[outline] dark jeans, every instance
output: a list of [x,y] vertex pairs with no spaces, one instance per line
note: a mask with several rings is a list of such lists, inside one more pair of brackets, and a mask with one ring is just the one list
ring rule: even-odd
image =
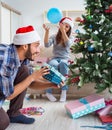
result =
[[[10,123],[9,116],[16,116],[20,114],[19,109],[21,109],[23,105],[23,101],[26,93],[26,90],[24,91],[18,95],[18,96],[11,100],[10,101],[9,111],[8,109],[7,114],[3,109],[2,107],[0,110],[0,130],[5,130],[9,124]],[[28,70],[26,66],[21,66],[19,69],[19,70],[15,79],[14,84],[15,85],[19,83],[26,78],[29,74],[28,75]]]

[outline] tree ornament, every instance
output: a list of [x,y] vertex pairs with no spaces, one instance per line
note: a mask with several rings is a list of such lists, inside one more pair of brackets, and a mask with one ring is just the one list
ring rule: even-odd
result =
[[79,76],[71,79],[71,83],[75,83],[80,81]]
[[80,16],[79,18],[78,16],[75,20],[76,22],[80,22],[81,20]]
[[79,22],[83,24],[87,21],[83,19],[84,20],[82,20]]
[[112,3],[109,7],[109,11],[110,9],[112,12]]
[[73,41],[76,42],[80,42],[80,40],[81,39],[77,38]]
[[89,14],[87,17],[87,20],[91,20],[92,18]]
[[90,24],[89,27],[91,29],[94,27]]
[[109,51],[108,56],[112,57],[112,52],[110,52]]
[[105,13],[109,14],[111,12],[109,11],[111,10],[107,9],[106,8]]
[[92,46],[88,46],[88,48],[87,48],[89,52],[93,52],[94,51],[94,47],[91,45]]
[[75,33],[79,33],[81,32],[77,29],[76,28]]
[[78,42],[82,45],[85,43],[82,41]]

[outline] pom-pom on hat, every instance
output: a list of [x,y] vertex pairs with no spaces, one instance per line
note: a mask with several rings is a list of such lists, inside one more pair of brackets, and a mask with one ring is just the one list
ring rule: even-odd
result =
[[15,45],[21,45],[30,44],[34,42],[40,41],[40,37],[38,33],[36,33],[38,32],[34,30],[33,26],[29,25],[29,26],[19,28],[16,30],[16,34],[14,35],[13,42]]
[[61,23],[65,23],[69,24],[72,29],[74,26],[72,19],[68,17],[65,17],[61,19],[60,22]]

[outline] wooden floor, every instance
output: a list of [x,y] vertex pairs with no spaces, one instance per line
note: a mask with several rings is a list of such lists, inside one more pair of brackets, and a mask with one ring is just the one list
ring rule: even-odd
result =
[[[34,124],[29,125],[25,125],[21,124],[11,123],[7,129],[5,130],[101,130],[99,129],[87,128],[83,128],[80,126],[87,125],[92,125],[90,126],[98,125],[102,125],[100,121],[96,115],[95,114],[91,114],[81,117],[77,119],[73,119],[69,117],[66,113],[66,111],[64,105],[68,102],[74,99],[67,99],[69,100],[65,103],[57,102],[51,102],[46,99],[47,98],[39,99],[33,99],[27,100],[25,97],[24,103],[24,107],[39,106],[40,106],[45,109],[45,113],[43,115],[39,116],[33,116],[36,120]],[[3,107],[6,111],[8,107],[8,103],[6,102]]]

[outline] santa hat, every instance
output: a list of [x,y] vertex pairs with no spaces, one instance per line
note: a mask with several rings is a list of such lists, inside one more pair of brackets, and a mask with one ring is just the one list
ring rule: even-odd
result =
[[29,26],[18,28],[15,35],[14,34],[13,43],[16,45],[21,45],[30,44],[34,42],[40,41],[40,37],[38,33],[36,33],[38,32],[34,30],[33,26],[29,25]]
[[65,23],[69,24],[72,29],[74,26],[74,24],[71,18],[67,17],[65,17],[61,19],[60,22],[61,23]]

